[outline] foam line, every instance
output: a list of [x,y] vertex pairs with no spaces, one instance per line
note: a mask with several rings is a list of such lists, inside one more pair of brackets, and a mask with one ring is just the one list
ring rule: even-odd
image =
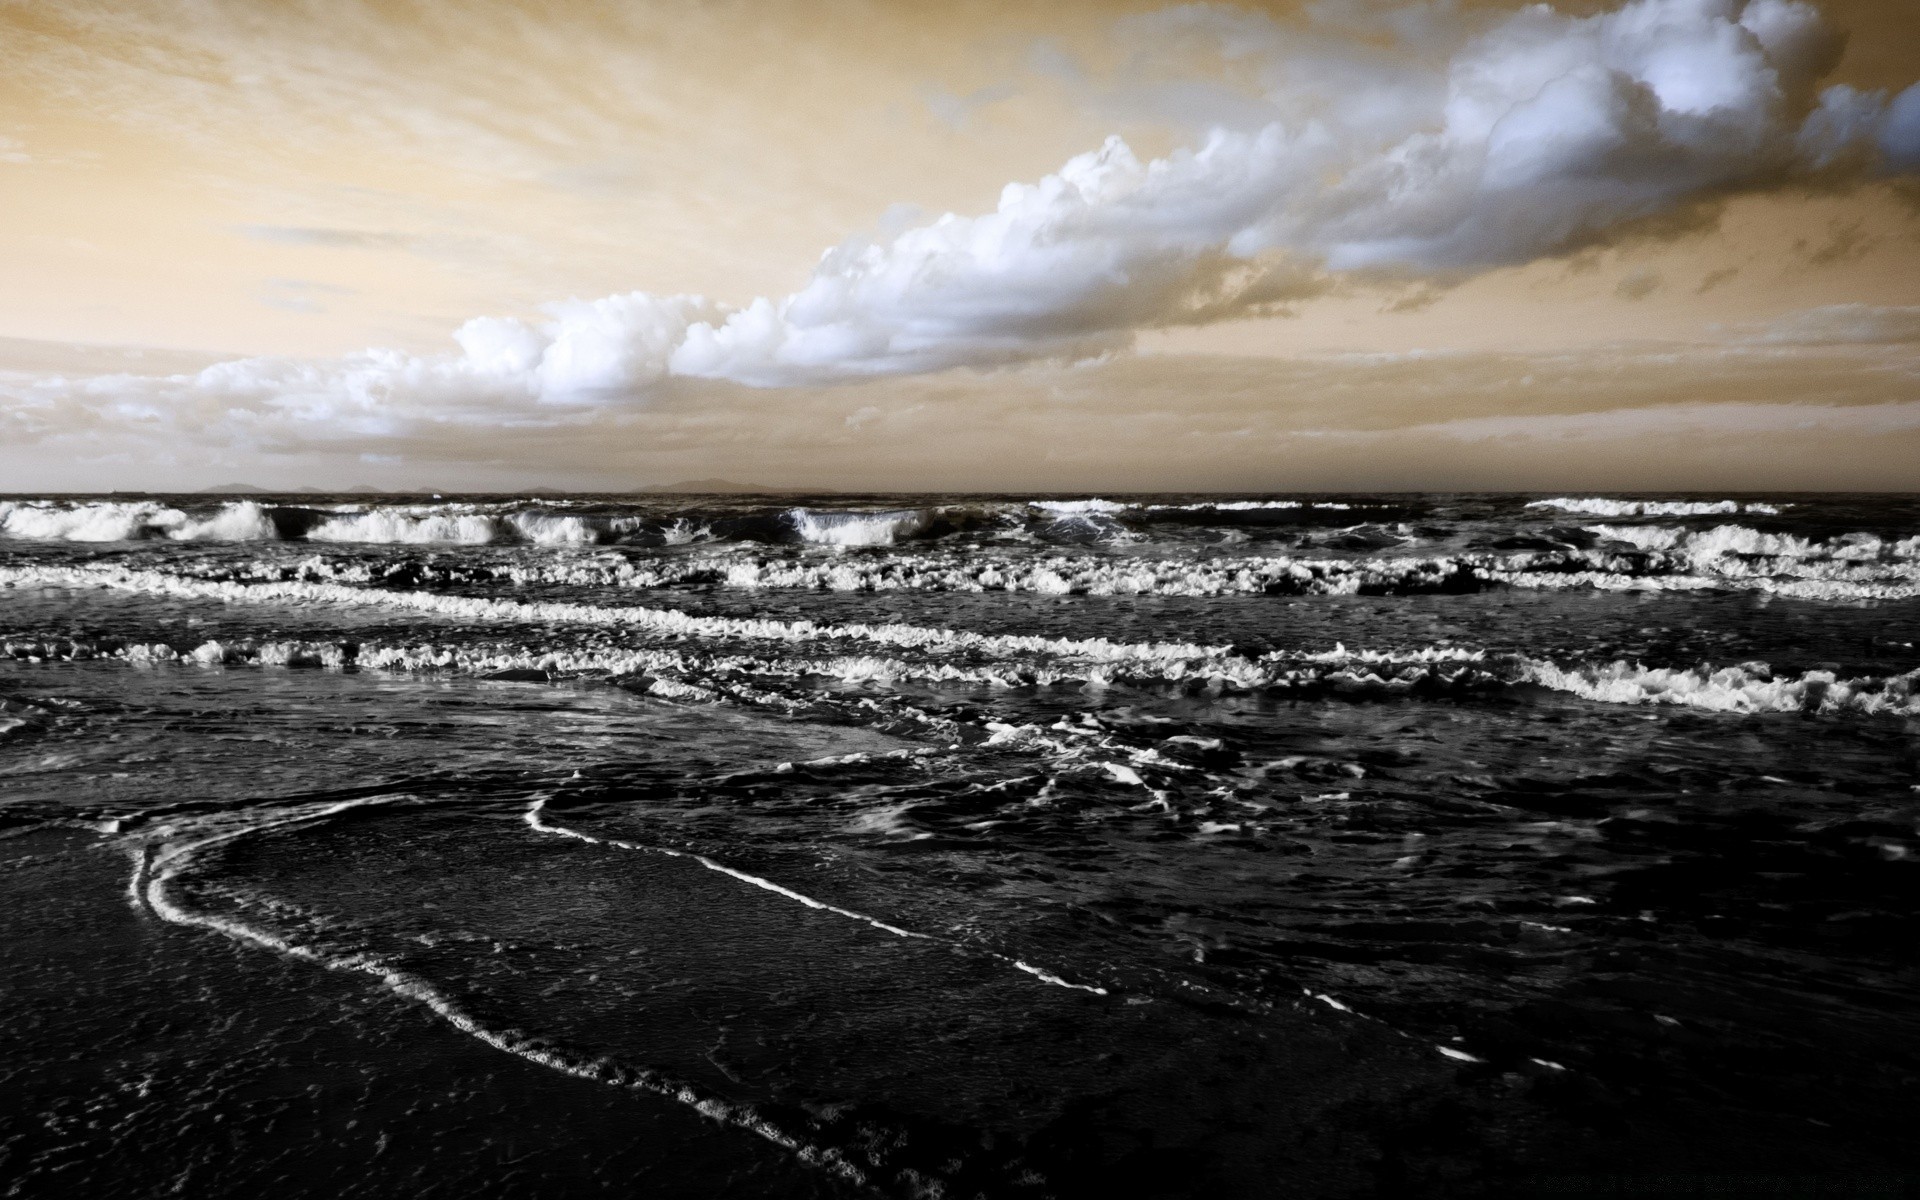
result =
[[[1098,995],[1108,995],[1107,990],[1100,987],[1073,983],[1049,972],[1018,959],[1006,959],[1013,966],[1036,977],[1049,984],[1060,987],[1079,990]],[[996,954],[995,957],[1005,957]]]
[[991,951],[984,951],[929,934],[902,928],[866,914],[825,903],[769,880],[740,871],[701,855],[669,848],[597,836],[547,822],[541,813],[547,801],[541,799],[531,802],[522,818],[529,827],[539,832],[570,837],[587,842],[626,850],[691,860],[708,869],[785,897],[809,907],[861,922],[898,937],[931,941],[988,956],[1007,963],[1052,985],[1102,995],[1109,994],[1105,988],[1074,983],[1019,960]]
[[[112,647],[68,639],[0,642],[0,657],[45,660],[115,659],[138,665],[178,663],[345,667],[401,671],[450,670],[481,674],[533,669],[559,675],[656,676],[648,691],[665,698],[704,702],[724,700],[789,710],[806,706],[773,692],[715,678],[736,675],[890,684],[898,680],[1011,687],[1080,684],[1200,682],[1224,689],[1326,689],[1338,694],[1397,696],[1418,694],[1421,688],[1463,689],[1525,683],[1572,694],[1596,703],[1676,705],[1712,711],[1854,713],[1864,715],[1920,713],[1920,672],[1842,679],[1828,670],[1777,678],[1760,663],[1726,667],[1665,668],[1627,661],[1566,664],[1514,655],[1491,658],[1485,651],[1443,646],[1393,652],[1339,648],[1324,652],[1277,652],[1254,659],[1231,657],[1196,662],[1172,660],[1117,669],[1109,665],[1048,666],[1011,662],[997,666],[967,666],[866,655],[795,658],[693,654],[665,649],[542,651],[492,645],[463,649],[429,645],[208,642],[184,654],[163,644]],[[989,721],[986,745],[1019,750],[1039,748],[1077,759],[1102,747],[1092,744],[1069,744],[1032,725],[1016,726]],[[905,706],[882,715],[906,717],[951,741],[953,723]],[[1122,749],[1133,761],[1180,769],[1153,750]],[[706,678],[713,687],[687,682],[676,675]]]
[[673,849],[599,837],[546,822],[541,814],[545,800],[534,800],[523,815],[524,822],[535,831],[571,837],[594,844],[609,845],[622,849],[690,860],[705,868],[777,894],[812,908],[862,922],[888,933],[905,938],[937,940],[930,935],[902,928],[865,914],[827,904],[766,879],[743,872],[701,855]]
[[1776,515],[1785,507],[1761,502],[1717,501],[1647,501],[1600,498],[1567,498],[1563,497],[1529,502],[1527,508],[1549,508],[1569,513],[1621,517],[1660,516],[1693,516],[1744,513]]
[[[812,590],[846,592],[1065,594],[1206,597],[1263,595],[1421,594],[1487,587],[1700,588],[1763,591],[1812,600],[1897,599],[1920,594],[1920,538],[1888,539],[1862,532],[1820,541],[1729,526],[1704,531],[1658,526],[1597,525],[1586,528],[1609,545],[1502,553],[1460,552],[1426,556],[1309,557],[1217,554],[1193,557],[925,552],[829,559],[743,552],[635,559],[517,558],[502,562],[415,565],[422,581],[511,583],[644,590],[693,583],[749,590]],[[362,584],[377,581],[377,572],[362,560],[339,562],[315,554],[295,567],[299,581]],[[284,564],[270,561],[234,567],[238,578],[285,583]]]
[[0,585],[92,587],[183,598],[249,602],[330,603],[428,613],[469,619],[535,624],[561,623],[630,628],[671,636],[800,642],[836,639],[933,650],[975,650],[1002,658],[1029,652],[1077,657],[1099,662],[1192,660],[1225,656],[1227,649],[1183,643],[1119,643],[1106,639],[1064,639],[1027,635],[996,635],[904,624],[823,624],[808,620],[698,616],[678,610],[631,606],[618,607],[560,602],[531,602],[413,592],[368,590],[337,584],[287,581],[250,583],[186,578],[148,570],[103,565],[98,567],[0,567]]
[[370,953],[336,958],[230,918],[192,911],[172,899],[166,885],[191,863],[195,851],[242,837],[314,821],[354,806],[388,800],[391,796],[348,802],[219,834],[172,850],[146,866],[145,904],[155,915],[172,924],[203,929],[333,971],[363,973],[376,977],[389,991],[424,1006],[455,1029],[501,1051],[567,1075],[607,1085],[632,1087],[675,1100],[710,1118],[756,1134],[814,1166],[823,1167],[858,1185],[870,1184],[867,1174],[833,1147],[815,1145],[783,1129],[753,1109],[702,1093],[698,1088],[646,1068],[626,1068],[600,1060],[585,1060],[553,1050],[535,1040],[490,1029],[425,979],[394,967]]
[[146,887],[153,856],[153,846],[149,843],[142,843],[136,849],[134,856],[134,867],[129,883],[128,893],[130,902],[136,909],[147,908]]

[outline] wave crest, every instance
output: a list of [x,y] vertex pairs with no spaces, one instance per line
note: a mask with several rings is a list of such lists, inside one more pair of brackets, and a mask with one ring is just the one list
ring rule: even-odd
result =
[[1549,508],[1564,512],[1585,515],[1617,517],[1727,515],[1740,513],[1776,515],[1782,511],[1781,506],[1758,502],[1743,502],[1728,500],[1707,502],[1693,501],[1643,501],[1600,498],[1556,498],[1529,502],[1527,508]]

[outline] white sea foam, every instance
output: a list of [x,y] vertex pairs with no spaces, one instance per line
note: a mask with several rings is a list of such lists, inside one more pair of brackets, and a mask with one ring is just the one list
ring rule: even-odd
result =
[[1776,539],[1773,547],[1794,552],[1775,557],[1722,553],[1729,545],[1673,545],[1673,535],[1655,528],[1629,545],[1667,546],[1650,559],[1609,549],[1480,554],[1335,558],[1286,556],[1142,557],[1103,555],[900,554],[870,559],[805,560],[772,555],[725,554],[671,561],[572,562],[503,570],[515,581],[654,588],[689,580],[749,589],[804,589],[887,592],[1004,592],[1039,594],[1144,595],[1204,597],[1276,593],[1313,595],[1404,594],[1492,584],[1541,589],[1654,590],[1755,589],[1804,599],[1877,600],[1905,598],[1920,592],[1920,564],[1909,541],[1880,544],[1880,558],[1872,555],[1876,543],[1862,535],[1828,544]]
[[377,509],[361,513],[335,517],[307,531],[306,540],[320,542],[381,544],[488,544],[496,538],[497,526],[492,517],[475,513],[434,512],[426,515],[411,515],[395,509]]
[[138,539],[151,529],[175,527],[187,520],[185,513],[153,501],[68,503],[52,501],[0,501],[0,528],[10,537],[78,542],[112,542]]
[[1781,512],[1781,506],[1758,502],[1743,502],[1727,500],[1709,502],[1693,501],[1642,501],[1599,498],[1556,498],[1529,502],[1528,508],[1551,508],[1570,513],[1614,517],[1720,515],[1743,513],[1772,515]]
[[1829,602],[1882,602],[1920,598],[1920,582],[1893,582],[1839,577],[1834,572],[1822,577],[1780,579],[1768,576],[1638,574],[1604,571],[1515,571],[1487,571],[1486,579],[1526,589],[1557,590],[1584,588],[1607,591],[1676,591],[1739,590],[1762,592],[1794,599]]
[[225,505],[213,516],[201,520],[185,519],[167,530],[167,536],[176,540],[193,541],[241,542],[278,540],[279,534],[265,507],[255,501],[243,500]]
[[[1741,525],[1721,525],[1705,531],[1661,526],[1596,525],[1588,528],[1600,536],[1646,549],[1670,553],[1695,562],[1714,563],[1716,570],[1729,569],[1718,561],[1733,558],[1780,560],[1826,559],[1842,562],[1895,562],[1909,566],[1920,566],[1920,536],[1888,541],[1870,533],[1850,533],[1834,539],[1816,540],[1789,534],[1764,533]],[[1734,564],[1730,569],[1743,570]]]
[[910,939],[933,940],[932,935],[906,929],[870,915],[828,904],[761,877],[746,873],[704,856],[663,846],[651,846],[619,839],[603,838],[549,822],[544,817],[545,800],[534,800],[523,813],[523,821],[535,831],[636,852],[652,853],[692,861],[707,869],[773,893],[811,908],[854,920],[895,936]]
[[1343,502],[1284,500],[1214,500],[1167,504],[1112,501],[1100,498],[1068,501],[1028,501],[1029,506],[1062,517],[1109,516],[1130,512],[1245,512],[1249,511],[1313,509],[1324,510],[1350,510],[1356,507],[1366,507]]
[[1073,657],[1097,663],[1166,662],[1218,658],[1226,651],[1187,643],[1121,643],[1102,638],[1068,639],[1021,635],[995,635],[907,624],[842,624],[694,615],[673,609],[552,602],[534,602],[359,588],[339,584],[295,581],[248,583],[190,578],[102,563],[85,566],[0,567],[0,584],[19,586],[76,586],[180,597],[268,604],[338,604],[439,615],[470,620],[541,624],[560,623],[623,628],[662,636],[806,643],[842,640],[937,652],[976,651],[996,658],[1035,654]]
[[891,546],[900,538],[922,532],[931,524],[935,514],[929,510],[914,509],[865,512],[796,508],[788,511],[787,518],[803,541],[815,544],[842,547]]
[[[1442,646],[1402,652],[1336,649],[1319,653],[1277,652],[1256,659],[1186,643],[1136,643],[985,634],[936,627],[850,624],[697,616],[669,609],[512,601],[301,582],[240,583],[186,578],[110,565],[0,568],[0,584],[107,587],[145,594],[259,603],[348,604],[495,622],[611,627],[703,643],[695,657],[667,647],[532,651],[368,644],[352,660],[359,665],[394,669],[539,670],[559,674],[658,675],[661,688],[709,696],[715,675],[834,678],[850,683],[887,684],[903,680],[1013,687],[1065,684],[1200,683],[1215,689],[1313,689],[1386,695],[1511,681],[1530,682],[1608,703],[1661,703],[1727,711],[1840,711],[1905,713],[1914,711],[1914,676],[1841,680],[1821,671],[1786,680],[1746,667],[1691,671],[1623,663],[1568,666],[1532,658],[1489,662],[1480,651]],[[117,654],[131,661],[259,662],[343,666],[347,651],[300,643],[270,643],[260,648],[212,641],[183,654],[162,646],[133,646]],[[769,642],[805,648],[803,656],[712,653],[715,639]],[[870,642],[916,655],[823,653],[833,642]],[[1535,586],[1606,586],[1604,576],[1547,575]],[[9,657],[58,657],[66,652],[57,646],[8,644]],[[1662,586],[1716,587],[1713,579],[1665,577]],[[1030,730],[994,731],[998,740],[1033,740]]]
[[[1044,663],[1018,660],[987,664],[922,661],[873,655],[778,656],[692,652],[673,649],[538,649],[497,645],[210,641],[184,651],[158,644],[102,649],[79,643],[0,642],[0,657],[46,660],[108,658],[139,665],[181,664],[380,669],[405,672],[446,671],[480,675],[536,671],[556,677],[651,677],[649,690],[665,698],[708,703],[719,698],[792,709],[794,700],[749,686],[745,679],[832,679],[851,684],[923,683],[1023,687],[1075,684],[1201,684],[1226,691],[1307,690],[1343,695],[1391,696],[1518,683],[1538,685],[1600,703],[1672,705],[1719,712],[1806,712],[1867,715],[1920,715],[1920,671],[1885,677],[1840,678],[1828,670],[1778,678],[1761,664],[1667,669],[1638,663],[1566,664],[1525,656],[1489,656],[1484,650],[1445,646],[1396,651],[1345,648],[1193,661],[1174,658],[1119,664]],[[1098,752],[1117,747],[1098,738],[1073,741],[1036,726],[988,722],[989,745],[1041,750],[1080,760],[1118,781],[1144,783],[1137,770],[1100,761]],[[1175,761],[1121,746],[1132,762],[1186,769]]]
[[[1432,591],[1482,562],[1503,566],[1534,561],[1490,556],[1355,558],[1257,557],[1155,558],[1108,555],[1005,556],[988,553],[897,553],[882,557],[799,557],[775,554],[720,552],[691,557],[632,558],[617,556],[489,562],[472,567],[422,564],[421,579],[434,580],[493,578],[511,583],[649,589],[687,582],[716,582],[737,588],[894,592],[1004,592],[1051,594],[1206,596],[1251,595],[1272,591],[1306,594],[1352,594],[1362,591]],[[375,579],[366,563],[310,557],[291,565],[277,561],[239,570],[255,578],[279,580],[291,569],[300,580],[365,583]]]
[[983,554],[892,555],[884,559],[823,563],[759,556],[717,558],[676,568],[689,574],[702,568],[719,573],[728,585],[743,588],[806,588],[842,591],[885,591],[1008,592],[1049,594],[1207,596],[1252,595],[1273,591],[1319,594],[1356,594],[1364,590],[1435,590],[1469,564],[1463,559],[1398,557],[1365,559],[1275,557],[1161,558],[1079,555],[1008,557]]
[[1600,702],[1620,704],[1662,704],[1725,712],[1803,712],[1920,715],[1920,671],[1883,678],[1838,679],[1834,672],[1814,670],[1791,678],[1776,678],[1761,663],[1719,668],[1664,669],[1620,661],[1609,664],[1566,667],[1539,660],[1524,660],[1519,678]]
[[[941,661],[870,654],[784,655],[707,653],[666,647],[537,649],[509,644],[357,643],[267,641],[210,641],[184,651],[157,644],[105,648],[84,643],[16,641],[0,643],[0,656],[41,661],[106,658],[141,666],[169,664],[380,669],[398,671],[451,671],[468,674],[536,673],[556,677],[648,677],[650,691],[665,698],[701,702],[727,699],[791,710],[797,702],[753,686],[747,680],[837,680],[846,684],[888,686],[901,682],[1013,688],[1068,685],[1175,684],[1222,690],[1326,691],[1344,695],[1405,695],[1422,689],[1490,686],[1500,681],[1482,650],[1432,646],[1403,651],[1351,650],[1339,645],[1329,651],[1275,653],[1258,658],[1146,659],[1128,663],[1092,663],[1011,658],[991,663]],[[988,724],[991,744],[1088,756],[1111,743],[1097,738],[1068,742],[1037,726]],[[950,721],[919,721],[950,735]],[[1104,732],[1097,727],[1069,731],[1077,735]],[[1143,761],[1165,761],[1153,753]]]
[[635,1088],[676,1100],[713,1119],[756,1134],[794,1154],[801,1161],[830,1170],[856,1184],[867,1184],[868,1174],[835,1147],[816,1144],[774,1122],[750,1106],[728,1101],[652,1070],[619,1066],[604,1059],[586,1059],[556,1050],[543,1041],[518,1032],[491,1029],[435,985],[370,953],[330,954],[228,916],[194,910],[174,898],[169,885],[191,866],[198,851],[235,839],[312,823],[353,807],[387,801],[393,797],[375,797],[322,806],[304,806],[287,815],[246,824],[139,857],[132,882],[149,910],[170,924],[203,929],[332,971],[371,975],[392,993],[421,1004],[455,1029],[494,1048],[561,1073],[609,1085]]
[[515,512],[508,517],[508,524],[528,541],[545,546],[574,546],[595,545],[600,539],[600,532],[590,521],[583,517],[524,512]]
[[663,528],[661,532],[663,544],[670,546],[686,545],[712,541],[714,536],[709,524],[695,522],[685,518],[679,518]]
[[212,516],[197,518],[180,509],[149,500],[135,501],[65,502],[64,501],[0,501],[0,532],[18,538],[90,543],[124,541],[163,536],[174,540],[246,542],[277,539],[278,534],[265,508],[248,499],[223,505]]
[[1359,507],[1379,507],[1371,505],[1356,505],[1342,502],[1320,501],[1308,502],[1289,500],[1210,501],[1175,504],[1150,504],[1134,506],[1146,511],[1237,512],[1268,510],[1310,509],[1332,511],[1347,511]]
[[[544,817],[545,800],[536,800],[522,813],[525,824],[537,831],[630,851],[656,854],[693,861],[703,867],[817,910],[860,922],[897,937],[937,942],[967,950],[975,949],[963,943],[904,928],[868,914],[826,903],[764,878],[741,871],[702,855],[670,848],[596,836],[549,822]],[[1099,995],[1109,994],[1105,988],[1071,982],[1055,974],[997,952],[985,951],[985,956],[1007,963],[1052,985]]]

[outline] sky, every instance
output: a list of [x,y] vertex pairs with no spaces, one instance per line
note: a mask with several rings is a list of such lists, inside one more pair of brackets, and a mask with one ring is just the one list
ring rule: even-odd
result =
[[846,490],[1920,490],[1920,29],[1910,0],[1448,0],[1225,4],[864,0],[646,3],[603,0],[0,0],[0,491],[188,490],[240,480],[266,487],[614,490],[706,478]]

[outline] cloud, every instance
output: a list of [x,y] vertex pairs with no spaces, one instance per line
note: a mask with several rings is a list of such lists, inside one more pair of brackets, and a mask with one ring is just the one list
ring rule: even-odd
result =
[[1615,290],[1622,298],[1632,301],[1642,300],[1661,286],[1661,277],[1657,272],[1647,269],[1640,269],[1631,273],[1621,280]]
[[1442,298],[1443,293],[1441,289],[1431,284],[1422,284],[1383,305],[1380,310],[1383,313],[1405,314],[1423,312],[1430,308]]
[[[407,413],[426,420],[533,420],[558,408],[630,400],[676,375],[772,388],[1103,356],[1128,348],[1139,331],[1283,311],[1355,278],[1429,285],[1602,243],[1623,228],[1684,219],[1699,204],[1740,191],[1920,167],[1920,85],[1894,96],[1819,86],[1839,47],[1813,7],[1796,0],[1634,0],[1585,18],[1534,5],[1504,15],[1462,14],[1443,4],[1303,17],[1290,23],[1199,5],[1153,17],[1162,33],[1206,41],[1261,82],[1260,115],[1213,127],[1193,144],[1147,160],[1116,136],[1037,182],[1007,184],[994,211],[885,230],[830,249],[798,292],[735,307],[702,297],[641,292],[546,305],[543,319],[477,318],[454,333],[458,351],[432,357],[373,350],[332,362],[249,359],[151,385],[92,383],[184,403],[248,404],[368,432]],[[294,244],[374,248],[405,243],[398,233],[250,225],[249,235]]]
[[1855,260],[1867,253],[1876,243],[1877,239],[1864,235],[1859,221],[1845,222],[1836,220],[1829,223],[1827,240],[1817,247],[1811,247],[1803,240],[1795,242],[1795,249],[1806,254],[1810,266],[1828,266]]
[[1015,93],[1010,86],[1004,84],[978,88],[962,97],[943,87],[931,86],[923,89],[922,100],[930,115],[947,127],[956,131],[965,131],[976,112],[1011,97]]
[[1876,139],[1890,169],[1905,171],[1920,169],[1920,87],[1908,87],[1890,102],[1875,132]]
[[1753,341],[1775,344],[1814,346],[1845,345],[1899,345],[1920,343],[1920,306],[1880,306],[1852,303],[1820,307],[1787,315],[1758,331]]
[[[1281,28],[1248,15],[1186,8],[1161,18],[1225,38],[1228,54],[1264,54],[1279,89],[1268,97],[1272,120],[1254,130],[1217,127],[1197,146],[1143,162],[1117,137],[1035,185],[1009,185],[993,214],[946,218],[877,243],[851,243],[829,253],[806,288],[782,301],[760,300],[718,325],[696,324],[670,360],[669,371],[770,386],[1078,355],[1125,346],[1135,331],[1247,314],[1324,291],[1330,277],[1354,272],[1442,278],[1523,262],[1597,241],[1623,225],[1669,217],[1701,199],[1778,184],[1846,156],[1901,162],[1905,101],[1863,95],[1845,123],[1807,125],[1819,77],[1833,63],[1835,42],[1811,6],[1782,0],[1634,0],[1611,12],[1578,19],[1535,5],[1452,40],[1430,61],[1405,42],[1385,56],[1378,39],[1319,29],[1299,46],[1253,35]],[[1424,9],[1416,30],[1428,34],[1436,14]]]
[[314,281],[283,278],[271,278],[264,281],[258,294],[258,299],[264,306],[290,312],[313,314],[326,312],[326,298],[356,294],[356,289]]
[[1703,294],[1729,282],[1740,274],[1741,268],[1736,266],[1717,269],[1708,272],[1702,279],[1696,290],[1696,294]]
[[407,249],[412,247],[416,239],[408,235],[394,232],[315,227],[260,225],[239,226],[241,233],[257,240],[288,245],[364,249]]
[[1742,434],[1803,434],[1811,432],[1866,434],[1892,434],[1920,430],[1920,402],[1889,402],[1859,405],[1771,404],[1686,404],[1649,408],[1628,408],[1562,415],[1522,415],[1469,418],[1414,428],[1407,433],[1473,442],[1497,439],[1570,440],[1585,442],[1690,435],[1721,438]]

